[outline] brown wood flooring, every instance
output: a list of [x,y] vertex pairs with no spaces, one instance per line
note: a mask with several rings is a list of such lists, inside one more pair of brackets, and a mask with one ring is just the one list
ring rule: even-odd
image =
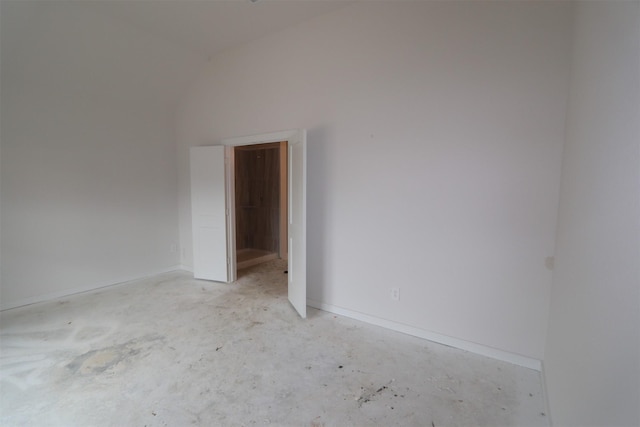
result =
[[272,260],[277,258],[277,254],[273,252],[268,251],[259,249],[245,248],[246,249],[241,249],[236,252],[237,269],[242,269],[268,261]]

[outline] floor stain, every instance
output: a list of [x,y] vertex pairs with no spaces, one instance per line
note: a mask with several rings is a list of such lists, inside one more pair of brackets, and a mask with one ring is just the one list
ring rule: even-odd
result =
[[[310,308],[307,320],[300,320],[286,297],[285,259],[252,268],[233,285],[195,281],[190,273],[174,272],[105,291],[103,295],[85,294],[74,296],[62,310],[53,302],[0,313],[0,425],[41,425],[43,418],[49,425],[109,425],[117,414],[118,424],[135,426],[240,425],[304,426],[377,425],[435,426],[456,425],[541,427],[549,424],[545,412],[539,373],[457,350]],[[264,276],[259,280],[248,273],[259,271]]]
[[156,335],[155,337],[146,337],[139,339],[134,339],[124,343],[100,349],[89,351],[77,357],[66,366],[73,374],[87,375],[98,374],[115,367],[121,362],[126,361],[140,353],[145,345],[153,341],[157,341],[164,338]]
[[376,397],[389,388],[387,386],[393,381],[391,381],[385,385],[374,390],[374,389],[369,390],[365,389],[359,398],[357,400],[359,408],[365,403],[372,401]]

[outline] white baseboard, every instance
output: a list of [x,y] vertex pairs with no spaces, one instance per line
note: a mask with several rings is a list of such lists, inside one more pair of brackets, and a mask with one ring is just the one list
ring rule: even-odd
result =
[[[343,308],[329,304],[323,303],[308,299],[306,305],[325,311],[362,321],[389,329],[481,355],[538,371],[542,372],[542,364],[540,360],[508,352],[468,341],[451,337],[422,329]],[[95,283],[90,285],[36,296],[0,304],[0,311],[48,301],[109,287],[120,286],[132,281],[141,279],[178,270],[193,272],[193,268],[185,265],[177,265],[171,267],[134,276],[123,277],[115,280]]]
[[40,295],[0,304],[0,311],[53,300],[66,297],[77,294],[93,291],[107,287],[120,286],[132,281],[141,279],[182,269],[182,266],[177,265],[168,268],[133,276],[129,276],[107,281],[94,283],[90,285],[54,292]]
[[505,351],[464,340],[455,338],[377,317],[308,299],[306,304],[314,308],[362,321],[389,329],[407,334],[452,347],[460,349],[491,358],[538,371],[541,371],[541,361],[536,359]]
[[543,397],[545,408],[545,413],[550,427],[554,426],[553,425],[553,420],[551,415],[549,397],[545,370],[544,366],[544,362],[541,362],[541,372],[540,372],[542,388]]

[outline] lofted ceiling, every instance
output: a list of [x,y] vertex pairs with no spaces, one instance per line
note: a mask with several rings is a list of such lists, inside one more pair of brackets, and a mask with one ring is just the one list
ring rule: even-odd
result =
[[5,95],[13,90],[43,88],[60,94],[95,99],[109,99],[114,102],[174,107],[190,82],[202,67],[205,61],[220,52],[349,5],[354,2],[340,0],[58,0],[0,0],[0,41],[2,90]]
[[172,0],[98,0],[84,3],[83,7],[89,7],[101,12],[173,41],[209,57],[224,49],[249,41],[347,5],[351,2],[342,0]]

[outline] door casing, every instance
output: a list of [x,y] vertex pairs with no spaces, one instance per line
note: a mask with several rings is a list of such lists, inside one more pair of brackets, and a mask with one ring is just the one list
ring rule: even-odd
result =
[[[220,144],[225,146],[226,182],[227,223],[227,251],[229,255],[228,272],[228,281],[233,283],[237,278],[236,238],[235,187],[235,168],[234,147],[238,146],[263,144],[276,142],[287,141],[288,158],[287,167],[287,179],[293,173],[292,169],[291,142],[299,138],[306,142],[306,132],[303,128],[256,135],[223,139]],[[302,184],[302,214],[297,216],[302,219],[302,224],[295,224],[298,230],[300,240],[304,247],[301,253],[306,259],[306,172],[303,173],[304,180]],[[289,298],[301,317],[306,318],[306,292],[302,296],[305,301],[299,300],[294,304],[291,294],[293,275],[289,275]],[[290,226],[293,222],[291,213],[293,208],[291,203],[287,203],[287,219],[289,231],[288,238],[292,238]],[[306,144],[302,152],[303,167],[306,171]],[[289,199],[292,193],[292,188],[288,185]],[[291,250],[291,239],[288,246]],[[306,277],[303,279],[306,288]],[[304,270],[304,276],[306,276],[306,266]],[[290,257],[287,262],[292,262]]]

